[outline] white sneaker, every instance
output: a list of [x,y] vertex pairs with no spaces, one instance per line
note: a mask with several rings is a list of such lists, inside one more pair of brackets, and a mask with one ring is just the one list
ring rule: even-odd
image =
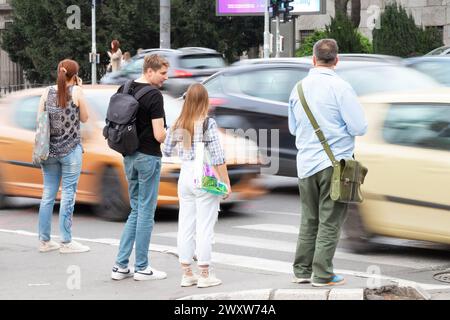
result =
[[195,274],[191,275],[193,276],[188,276],[184,274],[183,274],[181,282],[181,287],[187,287],[195,285],[198,283],[198,279],[199,277]]
[[293,284],[294,283],[304,284],[311,283],[311,278],[300,278],[294,275],[293,279],[292,280]]
[[126,278],[132,277],[134,273],[134,270],[131,268],[121,268],[116,265],[112,268],[111,277],[112,279],[117,280],[122,280]]
[[215,277],[215,275],[210,272],[208,276],[208,277],[199,276],[197,286],[199,288],[203,288],[215,286],[222,284],[222,281],[219,279]]
[[147,280],[161,280],[167,278],[167,274],[165,272],[159,271],[149,266],[146,269],[138,271],[136,269],[134,275],[134,280],[142,281]]
[[39,250],[39,252],[47,252],[55,250],[60,249],[60,244],[52,240],[48,240],[50,241],[40,241]]
[[90,248],[87,246],[82,244],[75,241],[72,241],[68,243],[63,243],[61,244],[60,253],[65,253],[63,254],[70,253],[80,253],[90,251]]

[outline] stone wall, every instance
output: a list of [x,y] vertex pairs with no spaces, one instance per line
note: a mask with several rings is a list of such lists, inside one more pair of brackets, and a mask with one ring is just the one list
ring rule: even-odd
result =
[[[23,84],[24,81],[22,69],[17,64],[12,62],[9,58],[9,54],[0,48],[0,90],[5,90],[5,87],[15,87],[19,85]],[[5,27],[6,22],[12,21],[11,18],[12,9],[7,0],[0,0],[0,36]]]
[[[443,40],[446,45],[450,45],[450,0],[397,0],[397,3],[401,4],[414,18],[417,25],[428,26],[443,26]],[[330,21],[332,16],[334,16],[334,1],[327,0],[327,13],[324,15],[309,15],[301,16],[297,21],[297,38],[301,30],[323,29]],[[362,33],[371,39],[373,34],[370,28],[369,29],[371,18],[375,15],[378,7],[382,11],[387,3],[393,0],[361,0],[361,16],[360,29]]]

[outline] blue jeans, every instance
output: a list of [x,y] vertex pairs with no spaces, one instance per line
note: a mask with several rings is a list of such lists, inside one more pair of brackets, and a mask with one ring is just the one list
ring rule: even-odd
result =
[[71,230],[72,222],[72,217],[74,209],[76,192],[79,179],[81,173],[82,161],[82,148],[79,144],[71,153],[64,157],[58,158],[50,157],[42,163],[42,168],[44,184],[44,188],[39,210],[39,239],[43,241],[49,241],[51,232],[51,223],[54,204],[61,181],[62,179],[62,188],[59,215],[59,224],[61,240],[65,243],[70,242],[72,238]]
[[151,235],[154,223],[154,214],[156,209],[161,167],[161,158],[137,152],[132,155],[124,157],[125,172],[127,177],[131,211],[126,223],[120,242],[119,252],[115,263],[120,267],[125,269],[128,265],[130,256],[135,242],[135,252],[136,256],[135,269],[139,271],[145,269],[149,264],[148,257],[148,253]]

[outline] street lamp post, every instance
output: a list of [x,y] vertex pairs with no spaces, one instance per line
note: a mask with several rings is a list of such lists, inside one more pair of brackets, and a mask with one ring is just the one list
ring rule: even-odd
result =
[[164,48],[169,49],[171,46],[170,32],[171,28],[171,24],[170,9],[171,5],[170,0],[160,0],[160,48]]
[[97,61],[96,44],[96,0],[92,0],[92,47],[90,57],[91,66],[91,70],[92,84],[96,84],[97,82],[97,74],[96,65]]
[[269,28],[270,21],[269,16],[269,10],[270,0],[266,0],[266,3],[264,15],[264,58],[269,58],[270,56],[270,47],[269,43],[270,39]]

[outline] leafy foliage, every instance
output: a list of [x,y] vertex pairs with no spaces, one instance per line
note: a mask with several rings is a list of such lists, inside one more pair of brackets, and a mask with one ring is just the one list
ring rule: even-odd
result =
[[373,44],[375,53],[394,55],[403,57],[407,57],[425,54],[435,48],[443,45],[442,40],[442,36],[436,28],[423,29],[423,28],[416,26],[414,19],[410,14],[409,16],[404,8],[396,3],[392,3],[387,5],[380,17],[380,29],[373,29]]
[[[88,55],[91,50],[91,1],[81,0],[11,0],[13,11],[13,23],[2,34],[2,48],[8,52],[11,59],[23,67],[29,80],[33,82],[44,83],[55,81],[57,63],[64,58],[70,58],[80,62],[80,76],[85,79],[90,79],[90,66]],[[263,17],[216,17],[215,12],[215,1],[207,0],[171,0],[171,35],[172,47],[201,46],[212,48],[222,52],[229,61],[233,61],[245,50],[263,43]],[[97,52],[100,53],[101,65],[98,69],[99,77],[108,61],[107,52],[113,39],[120,40],[122,52],[129,51],[133,56],[138,48],[159,48],[159,0],[129,0],[125,1],[103,0],[96,13],[96,34]],[[73,31],[67,28],[66,22],[70,15],[66,10],[70,5],[78,5],[81,10],[81,28]]]
[[300,57],[305,56],[309,56],[313,54],[313,46],[318,40],[326,38],[332,38],[336,40],[338,44],[340,53],[372,53],[372,46],[369,39],[362,35],[353,25],[350,19],[345,15],[338,12],[335,18],[332,18],[330,25],[326,26],[325,30],[317,30],[311,35],[307,37],[296,52],[296,56]]

